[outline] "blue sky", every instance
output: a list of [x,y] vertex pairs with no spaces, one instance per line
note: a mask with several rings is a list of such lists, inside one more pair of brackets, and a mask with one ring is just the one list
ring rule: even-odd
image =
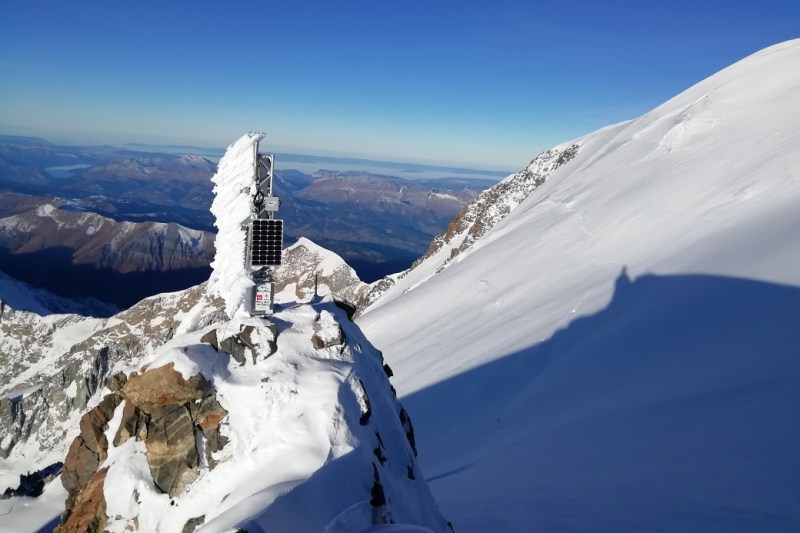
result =
[[278,150],[452,164],[517,171],[541,150],[610,124],[636,117],[724,67],[767,46],[800,36],[800,4],[797,0],[644,2],[640,1],[425,1],[229,2],[140,0],[135,2],[0,0],[0,132],[37,134],[53,140],[133,141],[225,146],[247,131],[266,131],[266,143]]

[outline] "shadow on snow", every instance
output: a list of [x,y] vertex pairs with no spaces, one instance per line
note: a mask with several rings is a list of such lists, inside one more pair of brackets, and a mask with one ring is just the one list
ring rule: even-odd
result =
[[647,275],[631,281],[624,271],[617,280],[612,301],[602,312],[575,320],[547,340],[434,385],[402,399],[414,420],[420,448],[420,460],[445,515],[452,519],[459,532],[552,530],[563,531],[795,531],[800,529],[800,359],[800,288],[749,280],[701,275],[663,276]]

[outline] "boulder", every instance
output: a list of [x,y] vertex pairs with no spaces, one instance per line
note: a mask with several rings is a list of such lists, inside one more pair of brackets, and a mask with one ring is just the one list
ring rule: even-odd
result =
[[[205,451],[209,468],[217,465],[210,455],[222,448],[228,441],[220,434],[220,425],[227,413],[211,393],[212,386],[203,376],[198,374],[186,380],[171,364],[151,369],[128,379],[121,391],[126,400],[120,427],[114,441],[118,445],[133,437],[144,441],[147,449],[147,459],[155,485],[162,491],[173,497],[183,492],[199,475],[199,456],[196,433],[200,432],[206,440]],[[216,333],[205,335],[206,342],[216,343]]]
[[114,446],[119,446],[132,437],[138,437],[140,441],[145,439],[147,435],[147,424],[150,417],[137,408],[133,402],[125,400],[121,422],[113,441]]
[[214,453],[222,449],[227,444],[228,439],[221,434],[220,429],[222,420],[226,417],[228,413],[218,402],[215,397],[209,396],[202,401],[194,417],[196,425],[200,428],[206,440],[205,453],[207,465],[212,469],[216,466],[217,462],[213,457]]
[[241,365],[247,364],[248,357],[256,364],[259,355],[263,354],[264,358],[268,357],[277,351],[277,344],[275,340],[277,337],[277,328],[272,323],[266,327],[272,334],[272,338],[267,343],[266,350],[260,346],[253,335],[256,329],[253,325],[243,325],[240,332],[221,339],[218,330],[212,330],[203,335],[200,340],[210,345],[218,351],[222,351],[228,354]]

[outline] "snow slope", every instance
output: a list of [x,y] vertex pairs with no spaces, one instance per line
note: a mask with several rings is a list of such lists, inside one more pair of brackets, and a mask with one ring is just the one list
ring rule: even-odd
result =
[[432,491],[457,531],[797,531],[800,525],[800,300],[800,39],[770,47],[716,74],[640,118],[600,130],[574,142],[581,150],[494,228],[432,277],[426,267],[413,270],[359,319],[359,324],[397,372],[396,388],[415,421]]

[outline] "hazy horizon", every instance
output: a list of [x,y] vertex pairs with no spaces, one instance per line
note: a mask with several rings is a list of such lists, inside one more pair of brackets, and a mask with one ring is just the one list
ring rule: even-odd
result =
[[[296,170],[309,174],[322,170],[339,171],[365,172],[409,179],[441,179],[446,178],[499,180],[522,169],[486,169],[432,162],[403,161],[371,158],[368,154],[318,154],[276,150],[265,139],[261,146],[261,152],[276,154],[276,170]],[[24,133],[0,124],[0,138],[5,137],[38,138],[52,144],[68,147],[108,147],[145,153],[163,153],[197,155],[210,160],[215,163],[224,155],[226,147],[206,147],[187,144],[163,144],[140,142],[125,142],[117,143],[99,140],[92,137],[84,140],[54,139],[46,135],[35,135],[30,132]]]
[[249,130],[264,131],[276,151],[364,156],[368,159],[453,163],[472,168],[519,169],[541,151],[618,122],[633,119],[720,70],[768,46],[799,37],[800,2],[785,0],[766,0],[761,3],[675,0],[667,5],[620,1],[458,2],[447,0],[403,4],[318,2],[271,4],[234,2],[194,6],[147,1],[111,7],[100,3],[0,2],[0,114],[4,123],[36,131],[104,132],[137,141],[224,147]]

